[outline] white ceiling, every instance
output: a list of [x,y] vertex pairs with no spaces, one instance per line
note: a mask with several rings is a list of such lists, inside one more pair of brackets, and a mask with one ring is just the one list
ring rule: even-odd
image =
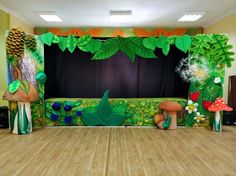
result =
[[[128,27],[197,27],[201,26],[203,27],[216,21],[221,18],[226,16],[236,11],[236,0],[0,0],[0,8],[9,12],[23,19],[33,26],[62,27],[95,27],[99,26],[104,27],[113,27],[118,26],[123,27],[127,26]],[[125,23],[112,23],[109,17],[109,10],[132,10],[132,21]],[[193,22],[187,22],[181,23],[176,21],[186,12],[194,12],[196,11],[205,12],[206,14],[199,21]],[[62,23],[49,23],[44,21],[38,15],[40,11],[55,11],[56,13],[63,21]]]

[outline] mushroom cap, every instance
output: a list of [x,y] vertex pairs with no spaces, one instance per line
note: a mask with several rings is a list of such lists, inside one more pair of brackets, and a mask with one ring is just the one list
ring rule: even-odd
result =
[[223,99],[219,97],[215,100],[215,102],[207,109],[212,112],[223,111],[221,110],[226,111],[232,111],[233,109],[226,104],[225,103]]
[[39,95],[37,90],[34,86],[34,85],[29,83],[30,88],[29,89],[28,93],[27,93],[20,88],[18,88],[18,90],[12,94],[13,93],[10,93],[8,89],[5,92],[3,96],[3,99],[6,100],[12,101],[27,102],[33,102],[38,100],[39,99]]
[[178,103],[174,101],[167,100],[162,102],[159,104],[159,109],[166,110],[164,111],[174,112],[181,111],[182,109],[181,105]]

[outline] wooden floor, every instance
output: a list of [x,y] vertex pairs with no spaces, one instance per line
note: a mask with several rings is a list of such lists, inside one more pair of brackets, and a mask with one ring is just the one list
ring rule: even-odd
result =
[[88,176],[172,176],[218,176],[229,175],[236,176],[236,127],[224,127],[223,133],[215,133],[202,128],[181,128],[172,131],[168,130],[165,131],[151,128],[47,128],[35,130],[32,134],[24,136],[9,134],[7,130],[0,130],[0,176],[11,176],[15,175],[24,176],[35,176],[44,175],[60,176],[65,175]]

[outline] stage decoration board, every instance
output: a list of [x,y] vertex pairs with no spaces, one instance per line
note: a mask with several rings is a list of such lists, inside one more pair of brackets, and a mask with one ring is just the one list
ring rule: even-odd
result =
[[[182,78],[190,83],[189,94],[188,101],[182,100],[186,104],[181,104],[186,114],[183,124],[189,127],[198,126],[212,127],[212,120],[214,117],[214,113],[208,111],[208,107],[214,102],[217,97],[222,97],[223,91],[224,76],[225,66],[230,67],[233,60],[233,53],[231,51],[232,45],[228,44],[229,37],[224,34],[199,34],[195,35],[196,30],[183,29],[124,29],[112,29],[109,35],[102,35],[104,29],[99,28],[97,29],[77,29],[73,30],[51,29],[47,29],[47,33],[39,33],[42,35],[29,35],[19,30],[10,30],[7,34],[7,57],[10,83],[16,80],[24,80],[35,86],[39,93],[39,101],[31,103],[31,110],[33,126],[37,127],[46,125],[50,126],[57,125],[83,125],[79,118],[75,118],[74,111],[78,112],[78,116],[87,108],[94,108],[98,105],[99,99],[54,99],[44,100],[44,87],[45,77],[39,73],[44,73],[44,44],[47,45],[57,44],[62,51],[68,50],[72,52],[77,48],[85,52],[89,52],[93,54],[92,60],[103,60],[108,59],[119,51],[128,56],[131,62],[135,62],[135,57],[138,55],[145,59],[158,59],[158,52],[155,56],[154,50],[159,47],[165,55],[168,55],[170,46],[174,45],[180,50],[189,54],[189,57],[183,59],[176,71],[180,74]],[[109,100],[112,106],[117,103],[124,103],[128,104],[127,113],[134,113],[132,117],[127,119],[122,125],[141,125],[154,126],[153,116],[158,113],[157,106],[163,99],[156,98],[140,99],[113,99]],[[66,107],[66,113],[59,111],[53,115],[51,107],[53,103],[57,103],[57,100],[61,105]],[[17,102],[10,102],[10,116],[15,116],[18,109]],[[115,36],[106,40],[94,38],[92,37],[111,37],[111,34]],[[78,103],[77,100],[82,104],[69,104],[72,102]],[[183,69],[182,65],[186,65],[188,69]],[[170,99],[176,101],[175,97]],[[46,114],[44,110],[46,106]],[[150,113],[153,115],[151,119]],[[73,110],[69,111],[70,107]],[[17,43],[17,45],[12,44]]]

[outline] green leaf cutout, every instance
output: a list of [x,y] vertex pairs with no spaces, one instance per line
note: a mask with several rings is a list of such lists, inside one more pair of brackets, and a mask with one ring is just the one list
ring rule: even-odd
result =
[[66,50],[67,46],[67,37],[59,37],[60,43],[59,41],[58,45],[62,52],[63,51],[64,52]]
[[45,84],[46,80],[46,75],[43,71],[39,71],[36,76],[36,80],[38,83],[42,85]]
[[175,44],[177,48],[186,53],[189,48],[190,48],[191,44],[191,37],[187,35],[185,35],[183,36],[177,37],[176,40]]
[[129,41],[127,40],[126,39],[126,38],[119,37],[118,40],[119,38],[119,43],[120,51],[121,51],[126,55],[128,56],[132,63],[135,61],[135,47],[134,49],[133,45],[129,45]]
[[159,48],[161,48],[164,55],[168,55],[170,48],[170,46],[168,38],[164,36],[160,36],[160,37],[156,39],[156,46]]
[[67,47],[70,52],[73,53],[76,47],[76,37],[75,39],[74,35],[70,34],[68,37],[67,42]]
[[98,49],[92,59],[93,60],[103,60],[108,58],[116,54],[119,50],[118,39],[114,38],[110,38],[112,39],[109,39],[102,43],[102,44],[99,50]]
[[46,33],[40,36],[41,41],[45,44],[49,46],[51,46],[53,39],[54,35],[50,32]]
[[30,89],[30,85],[28,81],[22,80],[20,82],[21,84],[20,85],[21,91],[22,89],[25,93],[26,94],[28,95],[28,93]]
[[84,112],[81,117],[82,120],[85,125],[92,126],[100,125],[111,126],[116,126],[121,125],[123,121],[127,119],[129,116],[121,114],[120,112],[122,111],[123,113],[123,107],[121,104],[122,108],[117,108],[117,111],[120,109],[120,111],[119,112],[114,112],[110,105],[108,101],[108,95],[109,91],[107,90],[104,94],[100,102],[95,111],[96,112]]
[[53,35],[53,38],[52,43],[59,43],[60,41],[59,37],[57,35]]
[[8,91],[12,94],[13,94],[17,91],[20,86],[21,82],[20,84],[20,80],[17,80],[13,81],[13,82],[9,84],[8,89]]
[[77,42],[77,46],[79,47],[87,44],[91,39],[91,35],[87,34],[85,35],[84,35],[79,38],[78,38]]
[[102,43],[101,42],[100,40],[96,39],[92,39],[85,45],[79,46],[80,49],[85,52],[91,52],[92,54],[96,52],[100,48]]
[[154,51],[156,47],[156,38],[154,37],[147,37],[149,38],[145,38],[143,41],[143,45],[148,49],[150,49]]

